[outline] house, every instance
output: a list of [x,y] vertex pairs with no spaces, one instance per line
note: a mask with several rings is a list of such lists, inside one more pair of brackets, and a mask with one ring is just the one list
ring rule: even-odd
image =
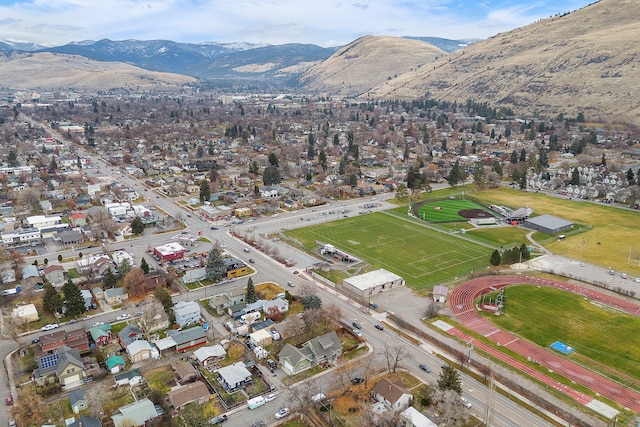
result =
[[87,376],[78,350],[70,348],[66,346],[62,346],[54,354],[46,354],[38,359],[38,367],[34,371],[33,377],[38,385],[43,385],[57,382],[63,387],[77,384]]
[[165,413],[159,405],[155,405],[147,398],[143,398],[131,404],[126,405],[119,408],[119,412],[111,417],[115,427],[139,427],[146,426],[148,422],[157,417],[161,416]]
[[50,332],[46,334],[40,335],[38,343],[43,353],[52,353],[56,351],[62,346],[66,345],[66,331],[62,330],[55,330],[57,331]]
[[13,309],[12,313],[12,317],[16,319],[18,324],[33,322],[39,320],[39,315],[37,309],[35,305],[31,303],[17,307],[17,308]]
[[401,417],[400,425],[404,427],[438,427],[438,425],[436,424],[418,410],[411,406],[410,406],[400,413],[400,419]]
[[245,307],[245,297],[246,295],[244,287],[235,287],[229,289],[223,293],[216,295],[209,300],[209,304],[214,307],[219,315],[226,313],[230,315],[234,312]]
[[222,360],[226,357],[226,352],[224,348],[219,344],[212,345],[214,346],[201,347],[193,352],[193,357],[197,360],[199,364],[206,367],[208,365],[215,362]]
[[70,347],[79,351],[83,351],[89,348],[89,342],[87,334],[84,328],[80,327],[81,328],[66,331],[66,346]]
[[116,374],[122,371],[125,367],[126,366],[125,361],[121,356],[113,355],[108,358],[107,359],[105,363],[108,369],[112,374]]
[[81,411],[88,408],[88,402],[85,396],[84,390],[80,389],[77,389],[72,391],[69,395],[69,399],[71,407],[74,413],[77,414]]
[[332,331],[319,337],[313,338],[304,344],[311,349],[313,355],[313,359],[316,364],[327,363],[332,363],[342,354],[342,344],[335,331]]
[[127,301],[129,297],[127,292],[125,288],[121,287],[122,288],[114,288],[108,289],[103,292],[106,302],[111,305],[121,304],[122,302]]
[[144,279],[144,284],[145,292],[152,292],[158,287],[167,287],[167,283],[165,277],[161,275],[153,275],[151,276],[146,276]]
[[192,402],[196,402],[200,405],[205,404],[209,399],[211,395],[207,386],[201,381],[198,381],[179,387],[167,393],[167,397],[171,406],[177,411]]
[[205,330],[200,326],[196,326],[187,330],[179,331],[171,331],[171,330],[167,332],[174,340],[176,344],[176,351],[180,352],[184,352],[187,350],[206,343],[207,342]]
[[70,222],[73,227],[83,227],[87,225],[86,217],[84,214],[80,213],[74,213],[68,217]]
[[65,282],[65,269],[60,265],[48,265],[42,272],[44,276],[54,287],[63,285]]
[[304,347],[299,349],[288,343],[287,343],[280,352],[278,356],[284,370],[291,376],[311,368],[312,364],[312,356],[310,350]]
[[386,378],[383,378],[375,384],[370,393],[376,401],[383,403],[394,411],[400,411],[410,406],[413,399],[413,396],[406,387],[400,380],[392,381]]
[[218,382],[224,387],[226,391],[231,392],[237,391],[239,389],[244,385],[252,382],[252,378],[251,374],[246,367],[244,363],[240,361],[228,366],[223,367],[218,370]]
[[141,340],[136,340],[127,345],[126,348],[127,353],[129,356],[130,360],[134,363],[140,362],[144,360],[150,359],[152,356],[152,347],[148,341],[140,339]]
[[126,372],[119,373],[114,375],[114,380],[115,384],[120,386],[129,384],[133,385],[141,383],[143,379],[142,375],[139,369],[136,368]]
[[143,339],[143,333],[141,329],[136,325],[131,324],[124,327],[118,334],[118,339],[122,347],[125,348],[134,341]]
[[104,325],[96,326],[89,329],[89,334],[96,345],[100,345],[105,346],[110,342],[112,334],[111,333],[111,324],[106,324]]
[[276,310],[281,313],[286,313],[289,309],[289,300],[281,298],[276,299],[264,301],[263,305],[262,310],[265,315],[266,316],[274,310]]
[[166,329],[170,326],[168,317],[166,313],[162,307],[159,302],[153,302],[147,305],[147,309],[141,319],[141,324],[145,331],[150,334],[158,331]]
[[172,363],[172,368],[176,375],[178,383],[182,385],[193,382],[197,379],[197,372],[191,363],[184,361],[178,361]]
[[67,425],[67,427],[102,427],[102,425],[100,421],[96,418],[92,416],[88,416],[82,415],[84,416],[81,416],[76,420],[70,424]]
[[30,277],[35,277],[40,278],[40,275],[36,266],[34,265],[28,264],[30,265],[25,265],[22,269],[22,279],[26,279]]
[[316,337],[306,342],[299,349],[287,343],[278,355],[285,371],[291,375],[301,372],[315,365],[335,362],[342,352],[342,345],[335,331],[332,331],[319,337]]
[[200,306],[198,301],[181,301],[173,305],[173,310],[175,315],[176,323],[181,327],[187,326],[192,324],[199,323],[200,319]]

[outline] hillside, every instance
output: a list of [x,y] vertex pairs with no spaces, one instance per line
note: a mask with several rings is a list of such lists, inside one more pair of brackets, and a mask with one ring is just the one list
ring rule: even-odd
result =
[[107,90],[115,88],[134,88],[138,90],[146,90],[179,88],[183,84],[196,82],[196,79],[182,75],[149,71],[123,63],[94,61],[80,56],[46,53],[33,53],[1,52],[0,57],[0,79],[4,86],[14,89],[44,89],[49,90],[62,88],[92,90]]
[[509,105],[521,113],[557,114],[562,113],[574,117],[581,110],[588,119],[595,120],[602,118],[640,123],[640,87],[637,83],[637,66],[640,55],[640,17],[638,0],[603,0],[573,13],[544,20],[476,43],[447,57],[383,83],[371,91],[368,96],[389,99],[414,99],[425,95],[435,99],[464,101],[471,98],[477,101],[487,101],[493,106]]
[[445,56],[446,52],[434,46],[422,41],[395,37],[371,36],[365,36],[344,47],[319,64],[306,71],[300,79],[300,84],[306,89],[314,91],[345,95],[356,95],[364,93],[374,86],[408,71],[415,70],[425,64],[433,62],[436,58]]

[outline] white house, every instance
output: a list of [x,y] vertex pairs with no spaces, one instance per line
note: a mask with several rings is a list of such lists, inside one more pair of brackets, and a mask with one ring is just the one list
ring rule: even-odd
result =
[[199,322],[201,313],[199,303],[196,301],[180,301],[174,305],[174,311],[176,323],[181,327]]

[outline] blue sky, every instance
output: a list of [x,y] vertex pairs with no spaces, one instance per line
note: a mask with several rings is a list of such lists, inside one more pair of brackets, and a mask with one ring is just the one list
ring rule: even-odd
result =
[[0,0],[0,40],[27,41],[49,46],[65,44],[74,41],[108,39],[116,40],[135,39],[143,40],[160,39],[194,43],[209,42],[245,42],[274,44],[293,43],[310,43],[325,47],[344,45],[364,35],[413,36],[432,36],[452,39],[483,38],[529,24],[543,18],[584,7],[594,0],[478,0],[352,0],[201,0]]

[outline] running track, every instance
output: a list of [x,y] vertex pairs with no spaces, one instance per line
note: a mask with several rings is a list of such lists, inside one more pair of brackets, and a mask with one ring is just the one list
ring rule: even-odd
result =
[[[636,412],[640,412],[640,393],[621,385],[567,360],[552,352],[500,329],[480,316],[474,306],[475,298],[505,286],[516,284],[532,284],[542,286],[548,286],[579,294],[592,300],[636,316],[640,315],[640,305],[615,298],[600,292],[569,283],[525,276],[485,276],[466,282],[455,288],[450,297],[450,304],[454,314],[463,325],[494,341],[500,345],[518,353],[561,375],[598,393]],[[524,372],[542,382],[560,391],[581,404],[589,404],[593,399],[504,354],[490,346],[474,341],[474,346]],[[447,332],[468,341],[473,338],[454,328]]]

